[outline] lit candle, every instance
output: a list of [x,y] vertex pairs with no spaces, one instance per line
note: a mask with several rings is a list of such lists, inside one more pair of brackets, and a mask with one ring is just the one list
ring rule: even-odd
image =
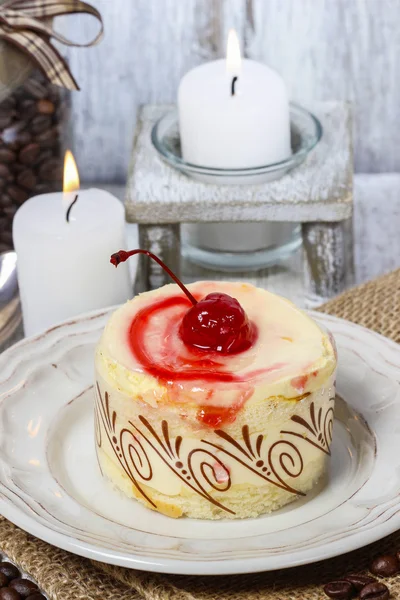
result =
[[181,146],[184,160],[193,164],[216,168],[251,168],[278,162],[287,158],[291,154],[290,137],[289,104],[286,90],[283,80],[274,70],[263,64],[250,60],[241,60],[239,42],[236,34],[233,30],[229,34],[227,48],[227,59],[214,61],[199,66],[188,72],[181,80],[178,95],[178,100]]
[[129,269],[116,270],[109,264],[109,255],[126,245],[124,207],[119,200],[107,192],[97,189],[79,190],[79,177],[72,155],[67,153],[64,168],[64,192],[44,194],[32,198],[22,205],[15,215],[13,227],[14,246],[17,253],[18,278],[23,315],[25,335],[33,335],[63,320],[83,312],[124,302],[131,296]]

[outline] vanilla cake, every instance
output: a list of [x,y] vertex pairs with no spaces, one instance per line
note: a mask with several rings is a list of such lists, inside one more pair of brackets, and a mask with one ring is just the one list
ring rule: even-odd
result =
[[218,299],[224,295],[239,304],[246,320],[248,340],[237,348],[229,341],[222,352],[220,345],[212,350],[202,348],[201,337],[194,337],[193,346],[187,343],[183,326],[192,307],[190,301],[177,285],[173,284],[139,295],[113,313],[106,326],[96,351],[96,450],[102,474],[119,490],[150,508],[172,517],[190,517],[204,519],[253,517],[276,510],[311,490],[324,473],[330,449],[334,411],[336,356],[333,338],[305,313],[283,298],[247,284],[222,282],[198,282],[187,287],[193,298],[198,301],[196,318],[200,324],[203,318],[200,301],[210,294],[221,310],[225,309]]

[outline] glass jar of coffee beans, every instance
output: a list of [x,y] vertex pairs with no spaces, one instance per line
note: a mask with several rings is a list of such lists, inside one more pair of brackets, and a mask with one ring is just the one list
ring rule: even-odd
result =
[[32,196],[62,189],[63,165],[63,153],[68,142],[67,138],[69,115],[69,95],[67,91],[49,83],[39,70],[34,70],[23,82],[0,102],[0,252],[13,249],[12,234],[12,220],[19,206]]

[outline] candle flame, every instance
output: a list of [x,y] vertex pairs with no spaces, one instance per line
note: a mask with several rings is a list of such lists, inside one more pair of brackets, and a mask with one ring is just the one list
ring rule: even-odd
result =
[[236,32],[234,29],[230,29],[228,36],[227,47],[227,55],[226,64],[228,73],[235,75],[239,73],[241,66],[241,61],[240,46],[238,37]]
[[68,149],[65,154],[64,162],[63,185],[63,192],[74,192],[79,190],[80,185],[79,176],[75,160],[71,152]]

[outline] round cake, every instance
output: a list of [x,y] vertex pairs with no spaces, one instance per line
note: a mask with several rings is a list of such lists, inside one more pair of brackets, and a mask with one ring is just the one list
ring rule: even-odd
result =
[[96,350],[96,403],[95,418],[97,455],[102,474],[123,493],[168,516],[206,519],[255,517],[276,510],[311,490],[324,473],[332,439],[335,387],[336,353],[332,337],[306,314],[284,298],[247,284],[222,282],[198,282],[188,287],[192,302],[175,283],[140,295],[112,313]]

